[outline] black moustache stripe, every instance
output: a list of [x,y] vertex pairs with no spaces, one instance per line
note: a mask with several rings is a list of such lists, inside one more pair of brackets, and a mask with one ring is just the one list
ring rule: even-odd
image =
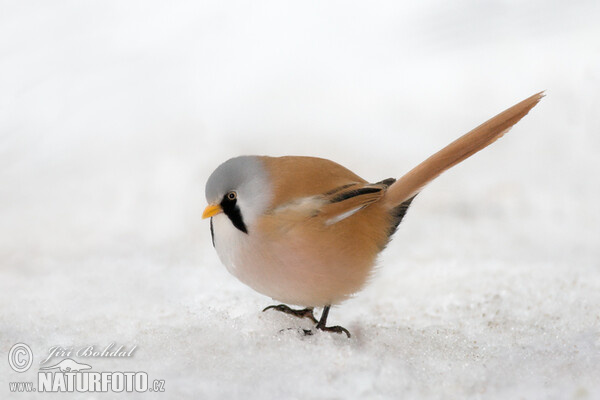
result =
[[223,211],[231,221],[234,226],[239,230],[247,234],[248,232],[247,228],[243,220],[239,206],[236,205],[237,200],[225,200],[220,203]]

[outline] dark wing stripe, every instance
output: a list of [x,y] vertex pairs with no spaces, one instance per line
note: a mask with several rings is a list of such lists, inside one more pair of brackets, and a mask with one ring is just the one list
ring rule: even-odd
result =
[[347,191],[337,195],[331,199],[331,203],[341,202],[350,198],[362,195],[380,192],[383,189],[379,187],[364,187],[359,189],[351,190]]
[[326,196],[332,195],[351,186],[355,185],[355,183],[351,183],[333,189],[329,191],[324,194]]
[[388,187],[393,184],[396,180],[395,178],[388,178],[376,183],[377,184],[382,184]]

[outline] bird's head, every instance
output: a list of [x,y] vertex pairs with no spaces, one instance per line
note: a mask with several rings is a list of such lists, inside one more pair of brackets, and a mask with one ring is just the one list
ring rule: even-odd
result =
[[211,175],[206,184],[205,193],[208,204],[201,218],[209,218],[224,214],[236,228],[245,233],[249,233],[248,229],[267,208],[272,192],[269,182],[268,175],[260,158],[255,156],[240,156],[228,160],[219,166]]

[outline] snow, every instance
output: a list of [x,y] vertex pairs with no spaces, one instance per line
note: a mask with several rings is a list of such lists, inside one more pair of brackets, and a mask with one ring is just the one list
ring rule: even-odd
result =
[[[4,2],[0,22],[0,350],[4,361],[13,343],[24,342],[34,350],[34,367],[21,375],[0,361],[0,398],[44,398],[46,394],[10,394],[7,382],[36,380],[38,364],[51,346],[138,345],[133,357],[126,359],[77,359],[100,371],[147,371],[151,379],[165,379],[167,392],[132,395],[147,398],[381,398],[592,399],[600,397],[600,160],[600,98],[599,3],[493,2],[328,2],[41,2]],[[202,220],[205,180],[219,163],[237,154],[312,155],[333,159],[372,181],[400,175],[464,132],[523,98],[546,88],[548,96],[502,140],[434,181],[416,200],[391,244],[380,257],[377,273],[364,291],[330,312],[329,322],[349,328],[353,338],[327,333],[304,336],[298,332],[311,324],[276,312],[260,312],[273,301],[240,284],[221,266],[211,245],[208,222]],[[72,394],[68,398],[113,398],[113,394]]]

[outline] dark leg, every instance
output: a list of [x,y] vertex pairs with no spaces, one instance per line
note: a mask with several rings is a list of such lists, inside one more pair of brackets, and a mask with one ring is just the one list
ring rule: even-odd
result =
[[326,324],[327,319],[330,308],[330,304],[324,307],[324,308],[320,319],[316,326],[316,328],[320,330],[338,333],[345,333],[350,339],[351,335],[348,330],[340,326],[337,326],[327,327]]
[[263,309],[263,312],[272,309],[292,315],[299,318],[307,318],[311,320],[315,323],[318,322],[313,313],[313,308],[307,308],[300,310],[295,310],[284,304],[278,305],[272,305],[267,307]]

